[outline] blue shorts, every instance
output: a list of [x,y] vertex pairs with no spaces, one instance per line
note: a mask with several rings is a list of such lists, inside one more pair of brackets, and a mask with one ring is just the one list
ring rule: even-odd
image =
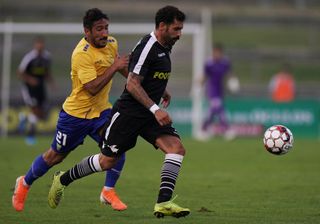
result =
[[56,129],[55,137],[51,145],[52,149],[58,153],[68,153],[75,149],[79,145],[83,144],[85,137],[88,135],[98,143],[102,140],[101,136],[99,134],[100,128],[110,119],[111,109],[107,109],[101,113],[99,117],[91,119],[87,119],[79,118],[72,116],[68,114],[63,110],[60,111]]

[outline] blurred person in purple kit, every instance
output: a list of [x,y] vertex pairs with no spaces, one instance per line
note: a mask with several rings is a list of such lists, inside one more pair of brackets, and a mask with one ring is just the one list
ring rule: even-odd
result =
[[[230,60],[224,55],[224,51],[222,43],[215,43],[213,47],[212,56],[209,60],[205,63],[204,72],[205,73],[203,82],[207,83],[206,84],[206,94],[208,98],[209,102],[209,109],[207,117],[204,122],[202,127],[204,131],[208,133],[210,125],[214,122],[215,118],[219,120],[220,127],[226,138],[230,138],[230,139],[234,137],[234,133],[230,132],[228,123],[226,119],[223,101],[224,97],[224,81],[227,76],[231,76],[231,72],[232,68]],[[232,85],[237,89],[237,83],[234,85],[231,83],[238,80],[236,79],[228,83]]]

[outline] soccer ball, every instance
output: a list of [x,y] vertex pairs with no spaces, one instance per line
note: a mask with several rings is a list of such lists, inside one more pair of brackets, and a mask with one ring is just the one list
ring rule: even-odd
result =
[[274,125],[267,129],[264,134],[263,142],[267,151],[273,154],[278,155],[286,154],[292,147],[293,145],[293,136],[291,131],[286,127],[282,125]]

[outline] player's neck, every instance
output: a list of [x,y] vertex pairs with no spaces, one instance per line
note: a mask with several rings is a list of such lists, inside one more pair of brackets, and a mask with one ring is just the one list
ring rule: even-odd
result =
[[155,30],[154,33],[155,36],[157,40],[163,47],[168,48],[168,47],[165,42],[163,38],[161,38],[160,31],[159,30]]

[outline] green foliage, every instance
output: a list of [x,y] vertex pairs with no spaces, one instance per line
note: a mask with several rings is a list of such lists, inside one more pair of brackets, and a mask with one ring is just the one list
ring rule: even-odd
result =
[[57,170],[65,170],[73,165],[85,156],[99,152],[96,144],[89,140],[75,151],[62,163],[53,168],[42,178],[35,182],[30,191],[25,210],[21,213],[15,212],[11,206],[11,196],[16,177],[26,172],[35,156],[39,154],[50,145],[51,138],[40,138],[38,144],[33,147],[27,147],[21,138],[1,139],[0,146],[0,175],[1,179],[0,190],[0,221],[7,224],[42,223],[108,223],[112,224],[121,223],[213,223],[217,224],[250,223],[260,224],[265,223],[307,223],[318,223],[320,218],[319,189],[320,182],[319,175],[320,165],[319,161],[320,153],[318,149],[319,142],[315,140],[296,139],[293,150],[284,156],[274,156],[265,151],[260,138],[242,139],[237,139],[231,142],[227,142],[221,139],[213,139],[206,143],[198,142],[188,139],[183,139],[187,152],[177,184],[175,193],[179,195],[176,202],[193,210],[189,217],[178,219],[167,217],[163,220],[158,220],[151,215],[158,191],[160,169],[163,159],[162,153],[143,141],[139,141],[136,148],[128,152],[126,165],[117,187],[119,195],[129,206],[128,210],[123,212],[115,212],[110,207],[99,205],[99,195],[104,179],[104,173],[92,175],[70,185],[66,190],[64,199],[56,210],[50,209],[47,204],[47,195],[53,172]]

